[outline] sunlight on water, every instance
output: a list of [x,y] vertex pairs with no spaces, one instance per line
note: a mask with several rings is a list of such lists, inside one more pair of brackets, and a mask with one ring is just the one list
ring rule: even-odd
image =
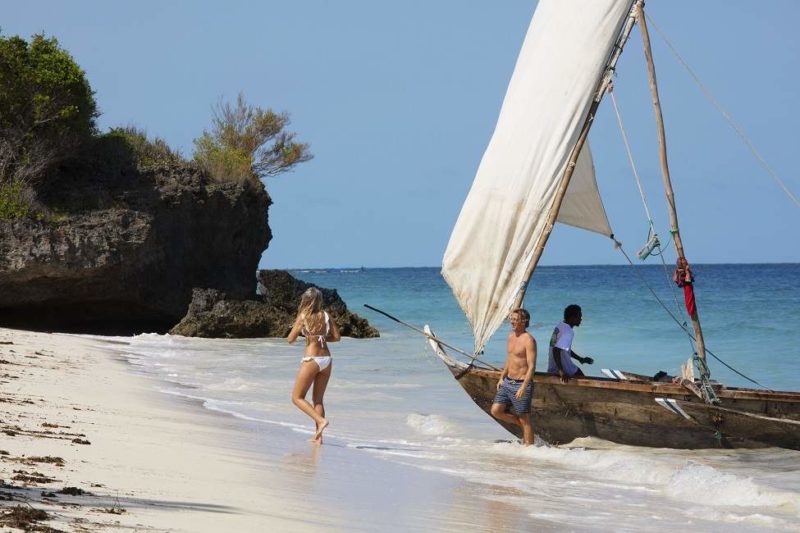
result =
[[[382,331],[380,340],[345,339],[332,347],[335,368],[325,401],[331,423],[325,439],[359,457],[377,458],[397,466],[451,477],[473,486],[469,496],[523,510],[536,524],[569,525],[572,530],[596,530],[599,523],[618,531],[666,530],[678,527],[735,531],[797,530],[800,520],[800,452],[781,450],[714,450],[692,451],[636,448],[585,437],[561,448],[540,444],[526,449],[476,407],[428,349],[419,335],[358,306],[368,302],[416,325],[431,322],[441,337],[467,348],[471,343],[468,327],[436,269],[395,269],[341,274],[334,271],[300,273],[303,278],[323,286],[336,287],[353,310],[365,316]],[[279,339],[210,340],[142,334],[107,346],[131,361],[133,370],[159,378],[155,387],[169,394],[199,400],[206,408],[231,415],[258,428],[248,446],[258,451],[275,432],[290,432],[289,439],[305,438],[313,432],[312,423],[293,406],[288,398],[303,349]],[[634,289],[612,281],[621,279],[619,267],[555,267],[538,272],[532,293],[533,332],[540,344],[539,370],[547,364],[540,351],[566,302],[583,305],[585,321],[577,333],[576,351],[593,356],[598,363],[586,370],[597,373],[600,367],[621,368],[650,375],[661,368],[672,373],[687,355],[687,342],[663,316],[663,311],[641,296],[628,303],[620,299]],[[779,389],[800,390],[797,348],[800,344],[800,330],[772,323],[777,304],[783,318],[800,318],[800,265],[697,266],[709,347],[746,374]],[[711,362],[714,378],[745,386],[746,381]],[[763,281],[760,288],[740,284],[743,269],[754,269]],[[490,344],[486,359],[502,362],[502,333]],[[767,302],[759,294],[780,287],[779,300]],[[760,358],[768,344],[770,360]]]

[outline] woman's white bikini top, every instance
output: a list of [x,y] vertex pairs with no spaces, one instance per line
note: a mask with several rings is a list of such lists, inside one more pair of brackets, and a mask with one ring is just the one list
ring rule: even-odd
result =
[[[325,320],[325,334],[316,335],[317,340],[321,347],[325,346],[326,339],[330,331],[330,326],[329,317],[328,313],[323,311],[324,316]],[[304,326],[301,331],[306,338],[309,338],[310,334],[307,325],[304,320]]]

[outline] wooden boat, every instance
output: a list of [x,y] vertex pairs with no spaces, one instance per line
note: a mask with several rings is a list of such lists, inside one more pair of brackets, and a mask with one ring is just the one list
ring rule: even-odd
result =
[[[618,380],[596,377],[575,378],[563,384],[556,375],[536,373],[534,377],[534,395],[531,414],[534,431],[550,444],[568,443],[576,438],[590,436],[628,445],[690,449],[705,448],[760,448],[772,446],[800,450],[800,393],[767,391],[713,385],[721,406],[709,405],[681,384],[640,380]],[[430,345],[474,402],[489,415],[500,372],[465,363],[451,357],[434,338],[429,338]],[[513,426],[498,420],[501,425],[518,437],[522,436],[519,426]]]
[[[559,444],[590,436],[630,445],[678,448],[755,447],[775,446],[800,450],[800,393],[727,387],[712,380],[705,359],[707,353],[692,288],[693,281],[682,243],[666,157],[666,143],[642,0],[540,0],[518,59],[496,127],[444,254],[442,273],[471,324],[475,338],[474,355],[479,353],[513,308],[522,307],[527,287],[556,221],[613,237],[597,187],[587,136],[599,105],[609,88],[616,64],[635,24],[642,32],[659,135],[661,166],[670,215],[670,227],[692,332],[686,331],[696,349],[693,363],[699,372],[699,380],[687,374],[678,383],[654,381],[644,376],[627,375],[627,379],[585,377],[562,383],[557,376],[535,373],[532,412],[533,430],[551,444]],[[438,356],[477,405],[489,414],[500,372],[482,363],[473,355],[466,364],[452,357],[428,329],[429,341]],[[520,428],[497,421],[518,437]],[[645,248],[661,246],[655,238]]]

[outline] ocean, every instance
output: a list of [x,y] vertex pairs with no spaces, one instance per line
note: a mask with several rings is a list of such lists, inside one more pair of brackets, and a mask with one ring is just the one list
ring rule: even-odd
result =
[[[344,512],[332,491],[349,490],[349,507],[360,511],[343,530],[526,531],[665,531],[689,527],[703,531],[800,531],[800,452],[783,450],[676,450],[629,447],[589,438],[554,448],[542,443],[528,449],[477,408],[417,333],[361,306],[368,303],[420,328],[427,323],[447,342],[471,352],[472,338],[467,322],[436,268],[352,269],[296,269],[295,276],[323,287],[336,288],[351,310],[367,318],[381,333],[380,339],[345,339],[331,347],[335,365],[325,401],[331,425],[325,434],[326,442],[309,475],[309,458],[296,451],[312,434],[313,424],[290,403],[290,392],[303,350],[302,342],[292,346],[283,339],[210,340],[147,334],[126,338],[94,338],[130,362],[131,370],[151,377],[158,391],[237,418],[248,437],[230,443],[294,468],[297,460],[311,480],[302,489],[322,512]],[[576,330],[575,351],[596,361],[583,371],[598,375],[601,368],[617,368],[651,376],[661,369],[673,375],[692,353],[689,339],[647,289],[650,285],[673,314],[681,314],[682,294],[673,291],[669,273],[658,266],[572,266],[539,268],[531,282],[525,304],[532,317],[530,330],[541,347],[536,370],[546,370],[546,344],[567,303],[583,307],[583,324]],[[708,349],[740,373],[774,390],[800,390],[800,264],[694,266],[697,300]],[[754,386],[747,379],[710,358],[712,378],[733,386]],[[486,347],[484,359],[500,366],[504,360],[505,325]],[[325,468],[354,480],[344,487],[326,484]],[[481,519],[465,521],[459,509],[468,509]],[[381,517],[388,507],[394,515],[390,521]]]

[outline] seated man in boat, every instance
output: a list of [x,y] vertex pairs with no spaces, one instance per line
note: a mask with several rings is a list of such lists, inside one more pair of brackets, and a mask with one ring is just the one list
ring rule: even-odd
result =
[[511,424],[521,426],[523,433],[523,443],[527,446],[532,445],[534,441],[534,435],[530,419],[531,404],[533,395],[533,376],[535,368],[537,351],[535,338],[527,332],[530,316],[527,310],[519,308],[511,312],[510,317],[512,330],[507,341],[507,359],[497,384],[497,392],[491,408],[491,415],[498,419]]
[[571,349],[574,336],[574,328],[580,326],[582,319],[582,308],[574,303],[566,307],[564,311],[564,319],[555,328],[550,341],[548,368],[548,373],[558,374],[562,382],[566,383],[570,377],[584,377],[583,371],[572,362],[573,358],[583,364],[593,364],[594,360],[590,357],[581,357]]

